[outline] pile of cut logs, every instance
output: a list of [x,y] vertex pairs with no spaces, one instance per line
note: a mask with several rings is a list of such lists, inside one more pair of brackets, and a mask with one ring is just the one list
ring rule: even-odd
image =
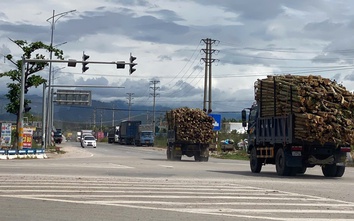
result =
[[175,130],[176,140],[185,142],[206,144],[211,142],[213,138],[213,123],[214,119],[206,114],[205,112],[199,109],[194,109],[185,107],[183,108],[174,109],[166,113],[169,130]]
[[354,124],[353,120],[354,102],[354,96],[351,92],[347,91],[345,87],[329,79],[318,76],[305,76],[283,75],[281,76],[268,76],[266,79],[258,80],[255,85],[255,96],[258,104],[260,105],[261,117],[284,116],[293,113],[295,116],[295,121],[294,134],[296,138],[309,141],[318,141],[322,143],[331,142],[339,144],[354,144]]

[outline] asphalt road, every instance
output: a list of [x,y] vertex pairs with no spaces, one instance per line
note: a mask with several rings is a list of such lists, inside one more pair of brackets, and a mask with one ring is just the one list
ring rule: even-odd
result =
[[277,177],[274,165],[264,166],[260,174],[251,174],[248,161],[225,160],[210,158],[209,162],[194,162],[193,158],[182,157],[182,161],[167,161],[164,150],[158,148],[125,146],[114,144],[98,144],[97,148],[81,148],[78,142],[70,142],[61,145],[67,153],[63,155],[49,155],[50,159],[24,160],[0,160],[2,182],[0,184],[0,220],[31,220],[35,221],[60,220],[94,221],[99,220],[216,220],[339,220],[354,220],[354,168],[348,168],[342,178],[324,178],[319,167],[309,168],[305,174],[294,177]]

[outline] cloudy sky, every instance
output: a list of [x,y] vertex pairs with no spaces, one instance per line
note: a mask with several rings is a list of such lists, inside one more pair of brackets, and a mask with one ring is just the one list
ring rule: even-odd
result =
[[[338,81],[350,91],[354,90],[353,56],[354,50],[354,2],[341,0],[271,0],[267,1],[255,0],[79,0],[72,1],[64,0],[0,0],[0,72],[7,71],[15,67],[3,59],[3,55],[10,53],[20,58],[21,50],[8,39],[18,39],[30,42],[41,41],[50,45],[51,35],[51,24],[46,20],[55,14],[76,10],[61,17],[56,15],[53,44],[64,51],[66,59],[81,60],[83,51],[90,56],[91,61],[122,61],[129,62],[129,53],[137,57],[136,71],[130,76],[128,69],[116,69],[115,65],[89,64],[89,70],[82,74],[80,65],[74,68],[59,64],[54,65],[54,83],[64,85],[103,85],[125,87],[120,89],[102,89],[92,88],[94,99],[103,101],[122,100],[127,101],[127,93],[133,93],[133,104],[152,106],[152,80],[159,80],[156,103],[173,107],[189,106],[203,108],[204,73],[203,50],[206,46],[202,39],[210,38],[216,41],[211,48],[216,50],[211,57],[216,60],[212,65],[212,111],[240,111],[253,103],[253,85],[256,80],[274,74],[320,75]],[[6,93],[6,79],[0,79],[0,94]],[[42,88],[30,90],[29,94],[42,94]],[[40,74],[47,79],[48,69]]]

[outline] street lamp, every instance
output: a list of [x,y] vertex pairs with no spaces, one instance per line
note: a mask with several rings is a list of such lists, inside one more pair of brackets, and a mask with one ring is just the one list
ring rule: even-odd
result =
[[[52,116],[52,104],[51,106],[52,100],[51,92],[52,76],[52,62],[49,63],[49,68],[48,87],[48,95],[47,97],[48,101],[46,117],[47,121],[46,127],[47,129],[47,133],[45,145],[49,144],[52,128],[53,121]],[[52,17],[48,18],[46,21],[51,23],[51,35],[50,46],[51,48],[53,47],[53,43],[54,33],[55,23],[62,17],[68,14],[76,11],[77,10],[72,10],[65,12],[57,14],[55,14],[55,10],[53,10],[53,14]],[[50,52],[50,60],[52,60],[52,54],[53,56],[52,49]],[[42,127],[44,128],[44,124]],[[44,117],[44,112],[43,115]]]

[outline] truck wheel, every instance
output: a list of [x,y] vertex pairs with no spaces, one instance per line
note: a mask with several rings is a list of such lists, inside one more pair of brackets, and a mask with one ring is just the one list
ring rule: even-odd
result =
[[304,167],[295,168],[297,169],[297,173],[300,174],[304,174],[306,172],[307,168],[308,167],[302,166]]
[[335,177],[337,172],[337,166],[334,164],[326,164],[328,165],[323,165],[322,168],[323,175],[326,177]]
[[345,171],[345,166],[335,166],[337,167],[337,171],[336,172],[335,177],[342,177]]
[[255,147],[253,149],[252,147],[250,159],[250,164],[251,172],[256,173],[260,173],[262,167],[262,163],[260,159],[257,158],[257,151]]
[[279,148],[276,155],[276,171],[278,175],[283,176],[285,176],[296,175],[292,172],[296,169],[291,168],[293,167],[288,167],[286,164],[286,159],[284,151],[282,148]]
[[174,159],[173,160],[177,161],[181,161],[181,157],[183,156],[176,156],[172,158]]
[[196,162],[202,161],[201,160],[201,156],[199,154],[196,154],[195,156],[194,154],[194,158]]
[[167,160],[171,160],[171,152],[169,147],[168,146],[166,151],[167,159]]
[[201,161],[206,162],[208,162],[209,158],[210,157],[201,157]]

